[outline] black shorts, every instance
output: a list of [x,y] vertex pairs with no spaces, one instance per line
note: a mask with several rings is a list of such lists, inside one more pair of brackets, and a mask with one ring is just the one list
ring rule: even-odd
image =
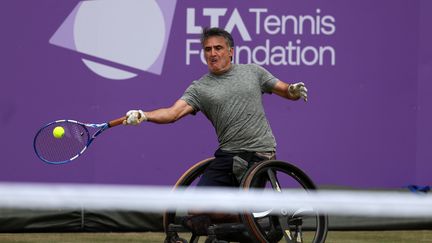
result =
[[265,160],[270,159],[265,157],[259,156],[254,152],[228,153],[219,149],[214,153],[215,158],[206,169],[202,175],[197,185],[198,186],[228,187],[238,187],[240,183],[240,178],[233,173],[233,169],[234,157],[238,156],[245,161],[247,161],[247,169],[254,163]]

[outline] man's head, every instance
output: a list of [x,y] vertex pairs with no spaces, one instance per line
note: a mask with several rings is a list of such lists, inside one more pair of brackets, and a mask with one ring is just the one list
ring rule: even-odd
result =
[[211,73],[218,75],[223,73],[229,70],[231,66],[231,62],[233,54],[233,50],[234,42],[231,34],[224,30],[219,28],[204,28],[201,37],[201,43],[203,47],[205,59],[206,59],[208,67]]

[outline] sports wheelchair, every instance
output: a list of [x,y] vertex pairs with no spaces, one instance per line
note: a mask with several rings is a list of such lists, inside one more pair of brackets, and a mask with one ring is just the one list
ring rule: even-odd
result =
[[[241,222],[237,223],[226,223],[210,225],[208,229],[205,242],[210,243],[241,242],[257,242],[268,243],[279,242],[283,239],[289,243],[311,242],[316,243],[325,242],[328,229],[328,220],[326,215],[318,212],[312,208],[300,208],[294,212],[282,212],[278,214],[271,213],[271,209],[265,212],[256,212],[258,213],[246,212],[240,214]],[[307,191],[317,190],[317,188],[310,178],[301,170],[292,164],[278,160],[268,160],[256,163],[249,168],[243,177],[240,187],[240,189],[246,190],[249,188],[266,188],[278,191],[286,189],[297,189],[301,188]],[[198,243],[200,237],[205,235],[197,235],[191,232],[180,224],[180,218],[186,215],[186,212],[171,212],[164,212],[163,222],[166,235],[165,243],[182,242]],[[204,171],[209,165],[213,158],[208,158],[197,163],[185,172],[178,180],[174,187],[185,187],[193,185]],[[237,238],[231,239],[233,235],[242,236]],[[190,236],[189,242],[185,238]]]

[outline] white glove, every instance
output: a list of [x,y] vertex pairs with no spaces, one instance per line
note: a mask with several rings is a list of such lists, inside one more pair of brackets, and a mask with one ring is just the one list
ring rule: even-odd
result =
[[141,110],[131,110],[126,113],[126,117],[128,117],[123,122],[124,125],[137,125],[144,121],[146,121],[148,120],[143,111]]
[[306,88],[304,83],[302,82],[297,82],[299,83],[290,84],[288,90],[288,94],[292,97],[297,98],[301,98],[305,101],[307,101],[307,88]]

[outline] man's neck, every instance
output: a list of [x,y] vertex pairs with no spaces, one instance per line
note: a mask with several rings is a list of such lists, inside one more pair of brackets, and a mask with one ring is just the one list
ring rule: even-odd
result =
[[230,71],[231,71],[231,70],[233,66],[233,64],[229,63],[231,64],[224,69],[218,72],[210,72],[212,75],[219,76],[223,75]]

